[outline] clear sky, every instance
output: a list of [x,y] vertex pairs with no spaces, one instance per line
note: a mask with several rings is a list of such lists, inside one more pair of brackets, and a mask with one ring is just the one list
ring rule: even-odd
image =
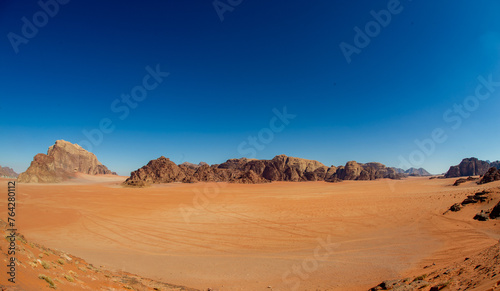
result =
[[389,166],[421,166],[433,173],[441,173],[464,158],[473,156],[486,160],[498,160],[500,139],[500,2],[494,0],[462,1],[385,0],[381,1],[283,1],[222,0],[218,1],[101,1],[53,0],[43,7],[34,0],[19,1],[5,0],[0,2],[0,97],[0,165],[13,167],[18,173],[26,170],[35,154],[43,152],[58,139],[80,143],[97,155],[98,159],[112,170],[125,175],[162,155],[178,163],[186,161],[216,163],[243,156],[267,159],[279,154],[318,160],[328,166],[345,164],[348,160],[381,162]]

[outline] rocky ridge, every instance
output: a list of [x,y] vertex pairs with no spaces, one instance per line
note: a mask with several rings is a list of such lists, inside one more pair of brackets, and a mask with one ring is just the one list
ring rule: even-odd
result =
[[279,155],[270,160],[260,160],[243,158],[237,159],[230,159],[221,164],[209,165],[205,163],[196,164],[186,163],[178,165],[163,156],[155,160],[150,161],[147,165],[131,173],[125,184],[131,186],[144,186],[148,184],[178,182],[188,183],[199,182],[226,182],[252,184],[257,183],[264,183],[274,181],[321,181],[334,182],[344,180],[372,180],[382,178],[398,179],[402,177],[393,169],[379,163],[369,163],[363,164],[351,161],[344,166],[332,166],[328,167],[317,161]]

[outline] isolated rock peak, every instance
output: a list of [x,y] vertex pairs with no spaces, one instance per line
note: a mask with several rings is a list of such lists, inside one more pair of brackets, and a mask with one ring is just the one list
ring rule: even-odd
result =
[[99,162],[94,154],[87,151],[77,144],[74,144],[64,140],[57,140],[54,145],[50,146],[46,154],[41,153],[36,155],[27,171],[19,175],[18,182],[28,183],[32,182],[51,183],[60,182],[74,176],[75,173],[81,173],[93,175],[102,174],[117,174],[112,172],[105,166]]

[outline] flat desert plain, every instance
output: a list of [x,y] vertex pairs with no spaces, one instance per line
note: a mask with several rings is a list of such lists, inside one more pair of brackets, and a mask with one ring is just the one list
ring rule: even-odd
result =
[[[483,222],[473,220],[474,214],[493,205],[498,199],[488,204],[469,205],[460,212],[442,214],[451,206],[477,191],[485,189],[499,189],[500,181],[479,186],[473,182],[467,182],[457,187],[451,186],[455,179],[410,178],[402,180],[346,181],[339,183],[313,182],[280,182],[247,185],[223,183],[163,184],[145,188],[125,188],[120,185],[124,177],[82,177],[63,184],[17,184],[17,214],[18,230],[29,240],[78,256],[95,265],[114,270],[122,270],[166,282],[200,289],[227,290],[366,290],[384,280],[420,275],[424,266],[435,264],[435,268],[445,266],[497,243],[500,237],[500,229],[496,220]],[[6,201],[0,201],[0,217],[7,217]]]

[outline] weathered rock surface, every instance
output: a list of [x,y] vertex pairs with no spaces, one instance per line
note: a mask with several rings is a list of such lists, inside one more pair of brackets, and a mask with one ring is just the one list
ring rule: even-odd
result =
[[4,167],[0,166],[0,177],[9,178],[14,178],[18,177],[19,174],[18,174],[12,169],[8,167]]
[[178,166],[165,157],[151,161],[145,166],[131,173],[131,177],[124,182],[127,186],[142,185],[139,180],[149,184],[156,183],[183,182],[222,182],[245,183],[263,183],[273,181],[320,181],[335,182],[343,180],[370,180],[382,178],[397,178],[401,177],[394,170],[379,163],[360,164],[353,161],[349,162],[344,166],[337,167],[333,166],[328,167],[317,161],[279,155],[270,160],[260,160],[243,158],[237,159],[230,159],[219,165],[198,164],[184,163]]
[[451,166],[445,176],[447,178],[466,176],[473,176],[482,175],[486,173],[490,167],[490,163],[480,160],[476,158],[472,157],[473,158],[467,158],[462,160],[460,164],[455,166]]
[[500,202],[498,202],[496,206],[490,211],[490,215],[489,218],[491,219],[495,219],[500,218]]
[[467,179],[463,178],[461,178],[457,179],[454,183],[453,186],[457,186],[463,183],[467,182]]
[[494,167],[491,167],[484,175],[478,183],[479,184],[483,184],[495,181],[500,180],[500,170]]
[[27,183],[33,182],[37,183],[55,183],[68,179],[78,172],[92,175],[103,174],[117,174],[112,172],[105,166],[99,162],[94,154],[87,151],[78,145],[62,140],[58,140],[53,146],[49,147],[47,154],[37,154],[34,158],[29,168],[18,176],[18,182]]
[[[464,199],[461,203],[457,203],[453,204],[446,212],[442,213],[445,214],[450,211],[455,212],[459,211],[465,207],[470,204],[482,203],[487,202],[488,199],[491,199],[491,192],[483,190],[484,191],[477,192],[473,195],[468,195],[466,199]],[[479,214],[473,219],[478,219],[479,215]],[[489,215],[490,212],[486,213]]]
[[480,212],[475,215],[473,219],[476,220],[481,221],[485,221],[489,220],[490,212],[491,211],[485,210],[481,210]]

